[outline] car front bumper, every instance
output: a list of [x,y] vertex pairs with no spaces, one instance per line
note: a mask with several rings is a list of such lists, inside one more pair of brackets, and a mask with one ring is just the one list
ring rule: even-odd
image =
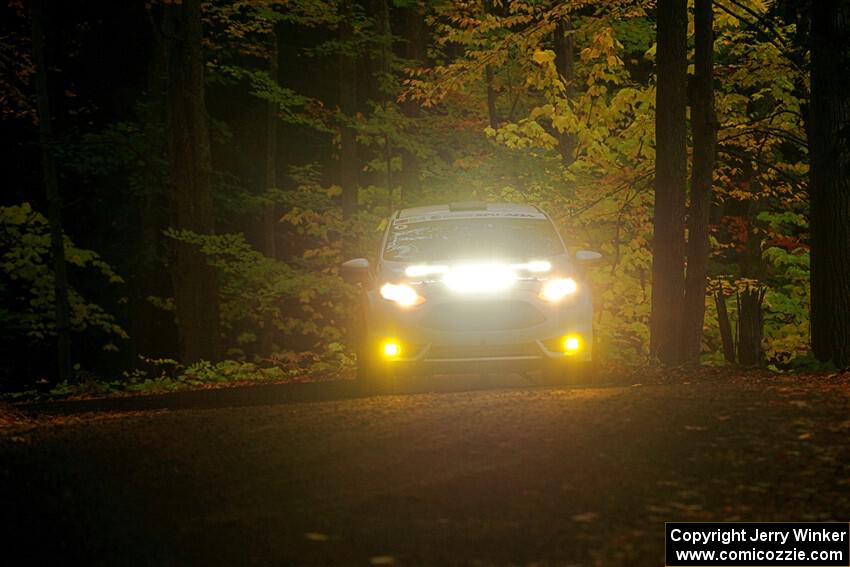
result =
[[[553,304],[539,299],[539,282],[523,281],[510,290],[490,295],[467,296],[454,293],[435,283],[422,290],[427,299],[423,305],[405,309],[381,298],[376,291],[369,293],[367,311],[368,347],[398,371],[414,368],[429,371],[467,371],[472,367],[488,366],[506,370],[521,369],[547,362],[561,360],[590,361],[592,349],[592,305],[590,293],[583,289],[559,303]],[[567,336],[579,341],[580,348],[567,353],[563,345]],[[382,349],[389,343],[395,344],[397,352],[389,357]]]

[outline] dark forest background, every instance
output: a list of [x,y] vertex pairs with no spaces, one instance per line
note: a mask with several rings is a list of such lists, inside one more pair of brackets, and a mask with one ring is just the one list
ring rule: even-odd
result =
[[0,7],[0,166],[5,176],[0,204],[0,321],[2,325],[2,390],[18,392],[172,388],[218,381],[299,379],[348,375],[352,360],[345,333],[356,291],[338,277],[339,262],[358,255],[373,258],[385,218],[398,207],[472,199],[528,202],[551,213],[571,249],[599,249],[606,261],[591,272],[596,307],[594,358],[607,363],[724,364],[764,365],[776,370],[847,366],[850,361],[850,118],[848,1],[808,2],[777,0],[446,1],[378,0],[105,1],[9,0]]

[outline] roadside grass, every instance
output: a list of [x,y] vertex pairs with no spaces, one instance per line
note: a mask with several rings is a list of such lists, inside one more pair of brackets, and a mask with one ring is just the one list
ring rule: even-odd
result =
[[105,379],[84,371],[76,371],[75,382],[63,382],[53,385],[43,381],[28,389],[0,394],[0,402],[17,402],[114,397],[163,393],[181,391],[233,387],[260,384],[312,382],[343,379],[353,376],[353,360],[343,352],[329,352],[321,355],[313,352],[275,354],[270,358],[252,362],[228,359],[216,363],[202,361],[185,367],[173,359],[160,359],[142,358],[138,367],[116,379]]

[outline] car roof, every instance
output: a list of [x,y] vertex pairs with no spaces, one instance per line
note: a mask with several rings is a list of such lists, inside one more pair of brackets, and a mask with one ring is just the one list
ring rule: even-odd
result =
[[543,219],[547,216],[538,208],[532,205],[511,203],[481,203],[469,202],[467,203],[452,203],[409,208],[400,210],[396,217],[396,221],[431,220],[438,220],[456,218],[474,218],[478,217],[493,218],[536,218]]

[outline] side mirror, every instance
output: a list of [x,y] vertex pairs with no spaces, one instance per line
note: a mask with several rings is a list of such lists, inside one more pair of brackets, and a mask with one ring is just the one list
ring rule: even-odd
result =
[[602,259],[602,255],[598,252],[585,250],[581,250],[576,252],[575,257],[576,261],[581,264],[590,264],[595,263]]
[[371,283],[370,264],[368,260],[364,258],[355,258],[342,263],[340,273],[343,279],[347,282],[353,284],[367,284]]

